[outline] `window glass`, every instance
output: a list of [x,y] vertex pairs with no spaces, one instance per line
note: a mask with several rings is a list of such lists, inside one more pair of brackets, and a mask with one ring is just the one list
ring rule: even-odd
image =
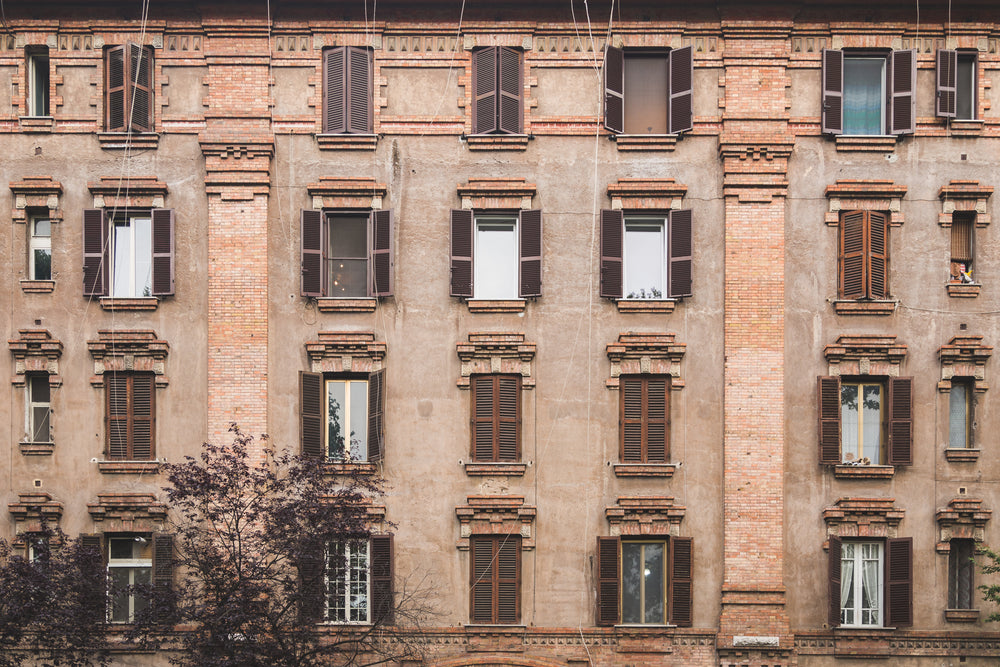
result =
[[956,119],[975,119],[974,107],[976,96],[975,86],[976,76],[976,57],[972,54],[965,54],[959,53],[957,61]]
[[625,281],[624,293],[627,299],[659,299],[663,297],[664,285],[664,225],[662,219],[628,219],[625,224],[624,262],[625,270]]
[[368,385],[367,380],[335,380],[327,380],[328,452],[329,458],[338,460],[346,458],[348,451],[350,460],[363,461],[367,459]]
[[476,216],[476,222],[474,290],[476,299],[516,299],[518,295],[518,249],[516,233],[516,218],[505,216]]
[[841,387],[841,408],[842,430],[841,453],[843,462],[854,462],[865,458],[867,463],[877,464],[881,462],[881,436],[882,432],[881,413],[882,384],[843,383]]
[[329,256],[330,260],[329,285],[329,297],[363,297],[367,295],[368,232],[368,216],[332,215],[329,220],[330,240]]
[[29,79],[28,92],[28,115],[33,116],[49,116],[49,56],[47,47],[31,47],[28,56],[28,75]]
[[883,115],[885,99],[885,58],[875,57],[845,57],[844,63],[843,122],[843,134],[848,135],[879,135],[884,133]]
[[349,541],[334,542],[330,545],[327,565],[327,619],[333,622],[346,623],[369,621],[369,542],[365,540],[353,540]]
[[50,442],[51,438],[50,431],[50,388],[48,375],[30,375],[28,381],[29,404],[28,414],[30,442]]
[[966,382],[958,381],[953,381],[949,394],[949,448],[965,448],[971,446],[970,429],[970,387]]
[[624,131],[628,134],[664,134],[668,133],[667,122],[668,79],[668,60],[665,54],[626,54],[624,64],[624,88],[625,92],[624,119]]
[[951,257],[950,279],[957,282],[970,283],[974,282],[973,273],[973,252],[974,244],[975,214],[960,213],[956,212],[953,216],[950,235]]
[[974,541],[970,539],[952,539],[949,543],[949,592],[948,609],[972,609],[975,601],[974,593],[975,589],[973,584],[974,564],[973,558],[975,551]]
[[108,542],[109,550],[108,569],[111,591],[110,622],[129,622],[148,606],[148,599],[134,587],[148,587],[151,583],[152,557],[152,547],[150,541],[144,537],[130,536],[131,537],[110,538]]
[[152,258],[151,217],[136,216],[115,220],[112,227],[112,282],[111,297],[146,297],[152,295]]
[[31,222],[29,248],[29,274],[32,280],[51,280],[51,222],[46,219],[33,219]]
[[882,543],[858,543],[846,542],[842,544],[841,561],[841,625],[850,626],[881,626],[882,586],[883,567],[882,562]]
[[622,542],[622,623],[651,624],[665,624],[665,542]]

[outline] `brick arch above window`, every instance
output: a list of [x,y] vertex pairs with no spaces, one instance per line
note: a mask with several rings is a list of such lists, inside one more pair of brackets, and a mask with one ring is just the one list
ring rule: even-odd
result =
[[537,511],[534,506],[526,505],[523,496],[503,495],[476,495],[467,497],[467,505],[456,506],[456,514],[460,524],[460,535],[456,545],[459,550],[468,550],[470,546],[470,537],[478,535],[512,535],[521,537],[521,551],[534,550],[535,544],[532,529]]
[[516,374],[521,376],[521,387],[525,390],[534,389],[535,379],[532,375],[532,364],[536,351],[536,343],[525,342],[524,333],[504,332],[477,332],[468,334],[468,342],[457,344],[457,352],[461,362],[461,375],[456,385],[461,389],[471,389],[471,376],[475,374]]
[[681,390],[685,385],[681,370],[681,362],[686,351],[686,344],[677,342],[675,334],[667,333],[645,334],[628,332],[619,334],[617,341],[606,346],[606,353],[611,363],[610,376],[606,381],[606,388],[611,389],[620,389],[620,375],[645,375],[650,374],[671,376],[670,389]]

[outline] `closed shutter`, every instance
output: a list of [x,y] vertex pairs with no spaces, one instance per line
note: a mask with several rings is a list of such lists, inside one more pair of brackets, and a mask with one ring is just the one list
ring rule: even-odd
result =
[[669,277],[668,298],[674,298],[688,297],[692,295],[692,266],[693,262],[692,237],[692,210],[676,210],[670,212],[668,219],[669,228],[668,233],[670,255],[669,260]]
[[885,579],[885,625],[891,627],[907,627],[912,626],[912,591],[913,583],[912,538],[894,538],[886,540]]
[[622,211],[610,210],[602,210],[600,222],[601,226],[600,288],[600,296],[607,298],[623,298],[623,252],[624,218]]
[[300,620],[304,623],[316,623],[324,620],[325,596],[326,583],[325,578],[326,563],[322,551],[304,550],[298,557],[299,601],[299,610]]
[[451,296],[470,298],[473,296],[473,213],[469,210],[451,210]]
[[817,401],[819,448],[819,460],[821,464],[834,465],[841,462],[841,383],[839,377],[818,377],[817,396]]
[[379,625],[389,625],[393,623],[394,602],[393,579],[394,547],[392,535],[372,535],[371,540],[371,562],[372,612],[371,623]]
[[153,535],[153,560],[152,564],[153,576],[153,612],[157,621],[161,623],[170,623],[175,621],[175,606],[172,594],[174,561],[173,542],[173,535],[158,533]]
[[301,213],[301,295],[309,297],[321,297],[326,295],[327,272],[324,257],[326,234],[326,223],[322,211],[303,209]]
[[128,79],[129,84],[126,88],[126,106],[131,110],[130,117],[130,129],[138,132],[151,132],[153,128],[153,88],[152,84],[153,62],[153,52],[152,48],[130,43],[128,47],[129,60]]
[[519,294],[520,298],[541,297],[542,228],[542,216],[540,210],[522,210],[519,214],[518,230],[519,234]]
[[638,463],[643,461],[643,382],[641,378],[622,378],[620,381],[621,401],[620,430],[621,434],[621,461],[628,463]]
[[833,628],[840,626],[841,612],[841,594],[842,544],[840,538],[835,536],[829,536],[828,563],[828,597],[829,601],[828,612],[828,627]]
[[669,456],[669,428],[670,424],[669,409],[669,378],[651,377],[644,381],[646,393],[644,404],[646,411],[645,456],[644,461],[651,463],[665,463]]
[[152,292],[154,296],[166,296],[174,294],[175,286],[175,215],[173,209],[152,209]]
[[392,296],[394,288],[394,221],[392,211],[388,210],[372,211],[370,219],[372,241],[370,267],[372,276],[370,281],[371,295],[378,297]]
[[888,379],[889,429],[889,443],[888,452],[890,465],[912,465],[913,425],[912,378],[904,378],[892,378]]
[[81,575],[75,586],[85,617],[90,621],[96,624],[104,624],[107,619],[107,572],[102,534],[81,534],[79,538]]
[[891,75],[891,124],[890,133],[895,134],[912,134],[915,129],[915,93],[917,73],[916,51],[912,49],[894,51],[890,53],[889,60]]
[[605,50],[603,74],[604,80],[604,127],[612,132],[619,133],[624,132],[624,53],[622,49],[608,45]]
[[691,130],[693,126],[693,51],[691,45],[669,51],[669,70],[670,74],[668,115],[669,121],[669,133],[674,134]]
[[487,624],[495,622],[494,605],[495,600],[494,589],[496,566],[494,555],[495,540],[491,537],[485,536],[472,536],[470,540],[471,561],[470,574],[470,594],[471,602],[470,619],[472,623],[483,623]]
[[472,456],[475,461],[495,461],[496,423],[496,412],[495,381],[497,376],[485,375],[473,376],[471,383],[472,397]]
[[479,134],[491,133],[497,131],[498,112],[497,68],[498,52],[498,47],[488,47],[472,51],[473,99],[472,124],[472,134]]
[[867,235],[869,278],[869,287],[867,296],[873,299],[885,299],[889,297],[888,284],[888,265],[889,261],[888,246],[888,215],[879,211],[867,211]]
[[843,71],[844,59],[843,52],[839,50],[822,49],[822,133],[837,135],[843,133],[843,96],[844,86]]
[[368,378],[368,432],[367,455],[368,461],[377,462],[383,460],[384,450],[384,420],[385,398],[385,370],[381,369],[370,374]]
[[129,460],[129,386],[128,377],[125,373],[111,372],[105,374],[104,380],[106,391],[106,456],[108,460]]
[[519,611],[520,607],[520,539],[515,536],[505,536],[497,538],[497,612],[496,623],[507,624],[517,624],[520,619]]
[[937,50],[936,67],[936,116],[941,117],[957,117],[957,50]]
[[150,373],[136,373],[129,378],[132,384],[131,400],[132,436],[130,459],[135,460],[153,460],[155,449],[154,445],[155,437],[155,412],[154,408],[155,392],[154,374]]
[[520,460],[520,441],[521,407],[520,403],[521,385],[521,377],[514,375],[493,376],[495,390],[496,440],[495,461],[513,462]]
[[300,424],[301,452],[304,457],[323,458],[325,454],[323,447],[324,442],[323,431],[325,423],[322,401],[323,393],[323,376],[317,373],[299,372],[300,396]]
[[669,576],[670,598],[670,623],[680,627],[692,627],[693,592],[692,588],[693,540],[689,537],[671,537],[669,541],[670,555],[670,571]]
[[332,134],[343,133],[347,132],[347,104],[346,75],[347,47],[340,46],[323,51],[324,88],[323,132]]
[[348,87],[347,86],[348,101],[347,105],[348,117],[347,131],[351,133],[371,133],[373,129],[373,54],[370,49],[359,47],[347,47]]
[[866,231],[867,211],[850,211],[842,214],[841,218],[839,263],[840,297],[846,299],[859,299],[868,295],[865,278],[866,256]]
[[126,46],[116,46],[108,49],[105,53],[105,129],[110,132],[122,132],[126,130],[126,101],[127,77],[125,56],[126,52]]
[[522,51],[506,47],[498,47],[498,69],[499,113],[498,128],[501,133],[517,134],[522,132],[523,104],[523,80]]
[[103,209],[85,209],[82,226],[83,234],[83,295],[90,297],[99,297],[107,294],[108,259],[109,260],[107,245],[108,223],[105,218]]
[[620,588],[621,576],[620,537],[597,537],[597,597],[596,626],[612,626],[620,622]]

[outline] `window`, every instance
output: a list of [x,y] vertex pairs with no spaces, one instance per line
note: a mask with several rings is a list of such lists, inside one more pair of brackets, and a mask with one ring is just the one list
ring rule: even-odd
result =
[[971,120],[976,118],[977,102],[977,79],[978,61],[977,52],[949,50],[939,50],[937,54],[936,85],[936,109],[938,117],[947,117],[959,120]]
[[889,258],[888,229],[888,215],[880,211],[859,210],[842,212],[840,220],[839,267],[839,297],[843,299],[887,299],[889,295],[887,283]]
[[666,463],[669,455],[669,401],[670,377],[650,376],[621,377],[620,384],[620,423],[621,461],[627,463]]
[[950,235],[951,254],[950,277],[951,282],[966,283],[973,283],[974,238],[975,222],[975,213],[961,212],[953,213]]
[[523,210],[516,213],[476,213],[462,208],[451,212],[451,295],[473,299],[507,299],[528,298],[541,296],[541,262],[542,216],[540,210]]
[[821,464],[871,464],[908,465],[912,463],[912,378],[877,378],[845,379],[834,377],[819,377],[820,449]]
[[955,539],[949,540],[949,549],[948,564],[949,568],[948,583],[948,609],[973,609],[975,598],[974,572],[975,568],[974,557],[976,551],[974,539]]
[[44,443],[51,442],[51,429],[50,425],[51,413],[49,377],[47,373],[33,373],[28,375],[26,384],[28,397],[26,420],[27,424],[28,442],[35,443]]
[[387,621],[392,611],[392,536],[373,536],[368,540],[344,540],[331,543],[328,549],[325,574],[325,598],[326,608],[325,619],[332,623],[379,623]]
[[949,448],[962,449],[973,447],[973,382],[969,379],[954,378],[951,383],[949,391]]
[[333,134],[371,134],[373,130],[373,52],[367,48],[351,46],[341,46],[323,50],[323,61],[324,102],[323,111],[323,132]]
[[108,572],[111,595],[109,614],[109,622],[124,623],[133,621],[137,615],[149,606],[149,598],[142,594],[142,588],[152,586],[152,546],[151,541],[142,536],[112,537],[108,539]]
[[29,220],[29,230],[28,259],[30,280],[52,280],[51,261],[51,222],[47,219],[32,217]]
[[155,459],[155,385],[153,373],[112,371],[104,374],[106,393],[106,455],[108,460],[140,461]]
[[822,114],[822,130],[827,134],[862,135],[909,134],[914,132],[915,118],[916,55],[914,50],[883,52],[854,52],[824,49],[822,53],[823,85]]
[[692,626],[692,539],[685,537],[650,537],[633,538],[598,537],[598,595],[597,624],[603,626],[622,624],[669,624],[684,627]]
[[149,46],[140,46],[131,42],[124,45],[108,48],[105,53],[105,120],[106,130],[110,132],[153,132],[153,49]]
[[639,50],[625,50],[609,46],[606,51],[604,65],[605,107],[605,127],[612,132],[641,135],[674,134],[691,130],[693,125],[693,59],[691,46],[663,52],[654,52]]
[[471,622],[485,624],[516,624],[520,622],[521,538],[515,535],[475,535],[470,538],[471,561],[470,578]]
[[471,378],[472,430],[472,457],[474,461],[511,462],[520,461],[521,400],[521,377],[516,375],[476,375]]
[[84,259],[84,296],[105,296],[129,298],[172,295],[174,291],[174,211],[169,209],[161,209],[115,212],[105,209],[84,210],[83,235]]
[[303,296],[345,298],[391,296],[393,292],[394,223],[391,211],[380,210],[369,213],[303,210],[301,214],[302,242],[302,292]]
[[302,451],[307,456],[324,457],[332,461],[359,462],[381,460],[383,454],[384,370],[379,370],[364,376],[327,376],[317,373],[300,372]]
[[33,46],[26,49],[28,83],[27,88],[27,94],[28,115],[35,117],[46,116],[50,115],[49,98],[49,51],[47,46]]
[[523,132],[523,51],[506,47],[486,47],[472,51],[472,85],[473,89],[472,134],[519,134]]
[[829,582],[830,600],[829,621],[830,627],[902,627],[912,625],[912,538],[898,538],[876,541],[844,541],[832,535],[829,539]]
[[663,214],[626,215],[619,210],[602,210],[601,215],[601,296],[610,298],[645,299],[681,298],[692,295],[692,210],[676,210]]

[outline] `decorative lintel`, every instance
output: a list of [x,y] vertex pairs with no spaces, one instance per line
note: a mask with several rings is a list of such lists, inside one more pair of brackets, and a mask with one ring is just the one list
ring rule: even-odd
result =
[[509,209],[518,210],[531,208],[532,199],[536,193],[536,186],[532,183],[527,183],[524,178],[470,178],[466,185],[459,185],[457,189],[463,209],[483,210],[496,209]]
[[825,195],[829,201],[829,209],[825,217],[826,225],[838,225],[841,211],[856,210],[864,210],[887,211],[890,215],[889,225],[898,226],[903,224],[904,218],[901,208],[901,202],[907,191],[906,186],[894,184],[892,180],[868,179],[838,179],[835,184],[826,188]]
[[521,550],[529,550],[535,547],[532,528],[536,514],[536,507],[525,505],[523,496],[510,496],[478,495],[467,497],[467,505],[456,507],[456,514],[460,523],[460,536],[456,546],[461,550],[468,550],[470,546],[470,537],[474,535],[517,535],[521,537]]
[[826,524],[828,536],[851,537],[896,537],[898,526],[905,514],[904,510],[894,507],[894,498],[871,498],[845,497],[837,500],[834,505],[826,508],[823,512],[823,518]]
[[984,508],[982,499],[971,498],[955,498],[949,502],[947,507],[938,509],[935,515],[939,528],[939,540],[936,546],[937,551],[943,553],[950,551],[950,539],[970,539],[980,542],[984,541],[986,524],[991,517],[992,511]]
[[606,346],[607,355],[611,363],[611,376],[605,383],[610,390],[619,388],[620,375],[653,374],[671,376],[671,389],[679,390],[685,386],[681,373],[681,362],[686,350],[686,344],[675,342],[675,334],[641,334],[629,332],[620,334],[617,341]]
[[88,184],[88,188],[93,197],[93,207],[98,208],[163,208],[168,186],[154,177],[102,177],[100,181]]
[[16,386],[24,386],[26,379],[26,374],[32,372],[43,372],[48,374],[50,386],[60,386],[62,381],[59,375],[59,367],[58,363],[63,350],[63,344],[58,340],[53,338],[50,332],[45,329],[20,329],[18,338],[8,340],[8,345],[15,362],[15,374],[11,382]]
[[939,193],[939,198],[942,204],[942,209],[939,215],[939,224],[946,227],[951,226],[954,212],[970,212],[975,213],[975,223],[977,227],[987,227],[992,219],[988,207],[988,202],[993,192],[993,188],[989,186],[981,186],[978,181],[970,180],[951,180],[948,185],[942,187]]
[[522,389],[534,389],[535,381],[531,374],[531,364],[536,352],[536,344],[525,342],[523,333],[496,333],[480,332],[468,334],[469,342],[457,344],[457,352],[461,362],[461,375],[457,384],[459,388],[470,389],[470,376],[474,374],[507,373],[522,375]]
[[18,502],[8,504],[8,509],[15,522],[15,535],[20,536],[26,533],[34,533],[41,532],[45,526],[52,526],[59,523],[63,512],[63,507],[61,503],[53,500],[50,494],[43,492],[18,493]]
[[11,215],[13,222],[26,223],[29,209],[48,209],[48,219],[52,222],[60,222],[63,218],[63,214],[59,204],[62,193],[62,187],[60,182],[54,180],[49,176],[28,176],[21,181],[11,182],[9,186],[14,199],[14,205]]
[[896,342],[896,336],[861,335],[851,336],[838,336],[837,343],[824,347],[824,354],[828,362],[830,375],[883,375],[893,377],[899,377],[901,364],[907,354],[907,346]]
[[98,387],[103,386],[103,376],[105,372],[140,371],[154,373],[156,386],[163,387],[167,385],[168,381],[164,374],[166,357],[170,347],[165,340],[159,340],[153,330],[99,330],[97,340],[88,341],[87,346],[94,360],[94,375],[91,379],[92,386]]
[[678,183],[673,179],[657,179],[621,178],[615,183],[609,185],[607,190],[613,210],[674,210],[683,208],[683,198],[687,192],[687,186]]
[[381,209],[387,193],[387,186],[383,183],[377,183],[374,178],[358,177],[335,178],[331,177],[321,177],[318,183],[312,183],[307,186],[307,191],[312,199],[312,205],[314,209]]
[[376,341],[374,332],[319,332],[319,340],[306,343],[306,350],[313,372],[345,373],[350,372],[368,373],[380,370],[387,350],[386,343]]
[[103,533],[120,532],[155,532],[163,529],[166,519],[167,507],[164,503],[158,502],[153,494],[131,493],[109,493],[107,494],[98,494],[98,503],[88,503],[88,510],[94,523],[103,524]]
[[623,496],[618,498],[616,506],[607,507],[605,513],[610,526],[609,535],[613,536],[630,535],[669,535],[678,536],[681,523],[686,512],[686,507],[674,503],[674,498],[666,496]]
[[943,392],[951,390],[952,379],[956,377],[969,377],[974,379],[976,391],[981,392],[986,391],[988,387],[985,376],[985,366],[992,353],[992,346],[982,345],[982,335],[954,336],[949,343],[941,347],[938,353],[942,368],[942,378],[938,385],[938,390]]

